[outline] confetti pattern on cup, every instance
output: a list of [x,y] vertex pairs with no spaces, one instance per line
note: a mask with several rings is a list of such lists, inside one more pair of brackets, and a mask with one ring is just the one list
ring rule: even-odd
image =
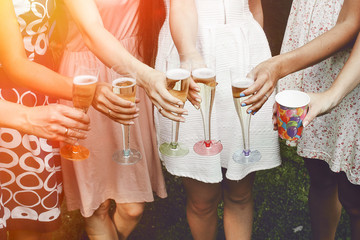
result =
[[280,138],[290,141],[297,141],[301,136],[303,128],[302,122],[307,114],[308,109],[308,105],[310,101],[310,97],[305,93],[300,91],[294,90],[286,90],[276,94],[275,98],[277,105],[277,118],[278,134]]
[[292,141],[294,141],[298,140],[301,136],[303,128],[302,122],[306,115],[307,114],[308,106],[305,106],[297,108],[291,108],[285,107],[279,104],[278,104],[277,119],[278,133],[280,138]]

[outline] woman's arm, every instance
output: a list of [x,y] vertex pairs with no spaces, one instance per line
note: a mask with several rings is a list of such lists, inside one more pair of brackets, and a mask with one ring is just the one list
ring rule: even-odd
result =
[[0,22],[0,61],[2,65],[3,73],[1,70],[0,74],[4,74],[8,77],[1,77],[4,75],[0,75],[0,79],[5,82],[6,85],[16,85],[21,86],[53,96],[59,97],[65,99],[71,100],[72,96],[72,79],[62,76],[51,70],[39,64],[29,61],[26,55],[23,42],[13,4],[11,0],[2,0],[0,3],[0,15],[2,19]]
[[263,27],[264,23],[263,12],[261,0],[249,0],[249,6],[251,13],[252,11],[253,16],[258,23]]
[[76,144],[74,139],[82,139],[86,138],[86,134],[83,132],[89,130],[89,117],[83,112],[67,106],[59,104],[52,104],[44,106],[34,107],[26,107],[26,106],[2,100],[0,100],[0,124],[1,127],[7,127],[17,129],[22,132],[29,134],[34,135],[48,139],[66,142],[72,144]]
[[[169,18],[170,28],[171,34],[175,45],[178,51],[182,56],[184,60],[193,61],[197,61],[202,58],[202,57],[196,48],[196,42],[198,30],[198,16],[195,1],[193,0],[170,0],[170,14]],[[198,110],[200,106],[201,98],[198,93],[200,90],[197,84],[191,79],[189,87],[188,99]]]
[[300,70],[317,63],[327,58],[346,46],[348,44],[355,38],[359,31],[360,27],[360,1],[345,0],[336,24],[332,29],[316,38],[303,46],[290,52],[276,56],[258,65],[248,76],[255,78],[255,83],[245,91],[243,93],[246,95],[250,95],[256,92],[256,95],[254,95],[244,102],[248,105],[253,104],[248,110],[258,111],[267,99],[265,95],[270,96],[274,89],[279,79],[289,74]]
[[351,92],[360,82],[360,34],[359,34],[356,42],[350,56],[348,60],[330,88],[324,92],[320,93],[309,93],[311,99],[309,107],[309,111],[307,115],[304,120],[304,126],[308,125],[316,116],[320,115],[329,111],[333,108],[337,106],[347,94]]
[[161,107],[167,111],[162,111],[163,115],[174,120],[181,121],[185,120],[176,114],[182,114],[186,111],[176,105],[184,105],[180,100],[172,96],[166,89],[166,78],[164,73],[157,71],[138,60],[128,52],[116,38],[108,31],[104,28],[101,17],[99,13],[96,5],[93,0],[79,0],[75,1],[71,0],[63,0],[67,9],[77,25],[82,35],[86,45],[106,66],[111,67],[115,65],[123,66],[124,73],[136,73],[138,85],[144,88],[154,104],[159,108]]

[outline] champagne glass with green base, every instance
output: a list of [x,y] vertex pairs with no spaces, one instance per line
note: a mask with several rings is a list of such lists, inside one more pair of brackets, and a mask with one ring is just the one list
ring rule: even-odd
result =
[[[177,55],[172,55],[167,59],[166,68],[166,73],[167,89],[172,95],[180,100],[184,103],[187,99],[188,90],[190,81],[190,64],[187,62],[181,60],[181,56]],[[159,148],[160,152],[165,155],[175,157],[179,157],[187,155],[189,153],[189,149],[183,144],[178,142],[179,134],[180,123],[176,121],[172,121],[172,129],[171,140],[170,142],[162,143]]]

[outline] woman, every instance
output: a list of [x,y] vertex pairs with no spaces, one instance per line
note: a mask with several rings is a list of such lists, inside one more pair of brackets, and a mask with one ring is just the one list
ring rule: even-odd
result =
[[[222,197],[224,204],[224,224],[226,239],[251,239],[253,212],[252,188],[256,170],[269,169],[280,165],[279,148],[276,133],[273,132],[271,119],[274,96],[269,96],[270,101],[263,110],[258,112],[252,120],[251,137],[251,147],[260,151],[263,157],[258,163],[244,164],[238,164],[232,160],[232,154],[240,148],[242,136],[240,126],[234,124],[238,119],[233,103],[229,68],[235,66],[244,77],[248,66],[255,65],[271,57],[269,46],[262,28],[262,12],[261,1],[221,1],[191,0],[172,0],[167,2],[168,8],[168,17],[160,33],[159,50],[157,58],[156,68],[162,71],[166,70],[165,62],[169,53],[176,50],[186,58],[193,60],[194,53],[198,56],[197,48],[216,57],[216,78],[218,82],[212,116],[212,137],[221,141],[224,148],[221,153],[215,156],[199,156],[192,150],[192,146],[203,137],[203,130],[200,112],[190,105],[186,103],[185,108],[189,113],[185,123],[181,123],[179,141],[186,143],[190,150],[189,154],[183,157],[169,157],[164,154],[160,155],[166,168],[171,174],[181,177],[187,194],[187,218],[194,239],[215,239],[217,228],[217,206]],[[159,144],[167,142],[171,135],[171,122],[160,116],[166,114],[166,110],[155,113],[158,140]],[[190,100],[195,104],[196,96],[191,95]]]
[[[293,2],[283,43],[281,54],[257,66],[251,74],[255,77],[255,84],[243,93],[247,95],[257,92],[254,96],[248,99],[245,103],[254,105],[249,110],[257,111],[266,100],[264,96],[272,93],[279,78],[278,90],[291,89],[297,89],[307,92],[319,93],[328,89],[336,78],[350,54],[350,46],[359,32],[360,26],[360,2],[348,0],[326,1],[304,1],[298,0]],[[334,110],[315,119],[304,129],[297,147],[297,153],[303,157],[310,176],[310,183],[309,202],[311,219],[312,233],[314,239],[334,239],[338,222],[341,214],[341,204],[350,216],[351,221],[352,239],[360,239],[360,198],[359,157],[360,152],[359,143],[359,111],[360,87],[358,86],[350,92]]]
[[[117,239],[117,233],[121,239],[126,239],[140,219],[146,202],[154,201],[153,192],[162,198],[167,197],[161,166],[158,158],[151,99],[155,105],[175,113],[167,115],[177,120],[184,120],[176,114],[183,113],[183,109],[173,106],[180,101],[172,96],[166,90],[164,73],[157,71],[140,61],[147,60],[146,64],[151,64],[156,52],[156,44],[157,34],[162,23],[162,5],[160,1],[135,0],[115,1],[63,0],[69,16],[68,33],[65,50],[60,67],[59,72],[69,76],[74,74],[73,64],[78,61],[88,65],[92,61],[101,61],[100,79],[104,87],[96,93],[105,92],[105,96],[114,95],[111,90],[111,79],[107,77],[107,69],[115,65],[122,66],[121,72],[136,73],[138,88],[136,93],[141,102],[135,107],[119,109],[104,105],[108,100],[104,99],[95,103],[103,114],[96,113],[90,109],[89,114],[92,120],[93,127],[88,138],[84,143],[91,151],[90,158],[82,162],[73,163],[67,160],[63,159],[65,190],[68,210],[80,209],[81,214],[85,217],[85,228],[90,239]],[[123,147],[121,127],[119,123],[131,124],[130,146],[140,151],[143,158],[136,164],[128,166],[120,165],[112,160],[113,153]],[[111,198],[116,201],[116,211],[110,216],[108,212]],[[117,122],[112,121],[116,115],[123,118]],[[123,100],[126,105],[130,102]]]
[[0,61],[2,65],[0,72],[1,101],[2,113],[7,113],[1,117],[0,142],[1,160],[1,187],[5,215],[0,228],[7,227],[10,239],[51,239],[51,232],[58,228],[60,221],[60,207],[62,195],[62,185],[60,159],[58,152],[58,140],[64,140],[70,143],[75,142],[68,137],[84,138],[85,134],[77,131],[88,130],[89,118],[84,114],[66,106],[49,104],[57,102],[54,97],[60,97],[71,100],[72,84],[71,78],[64,77],[51,70],[52,62],[48,49],[48,39],[49,21],[54,6],[52,1],[45,2],[39,1],[27,2],[6,0],[0,2],[0,15],[4,18],[0,24]]
[[324,92],[318,93],[307,93],[310,95],[311,99],[309,106],[309,110],[303,122],[304,128],[316,117],[326,113],[330,111],[334,108],[339,105],[344,98],[360,84],[360,80],[359,76],[358,67],[360,64],[360,38],[358,34],[357,40],[352,50],[349,58],[337,77],[334,81],[330,88]]

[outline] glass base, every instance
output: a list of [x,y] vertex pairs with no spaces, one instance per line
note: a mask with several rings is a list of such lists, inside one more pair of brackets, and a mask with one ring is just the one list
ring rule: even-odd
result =
[[212,156],[218,154],[222,151],[223,147],[223,146],[220,141],[213,140],[209,141],[203,141],[203,140],[198,142],[193,146],[193,150],[199,155],[206,156]]
[[85,147],[80,145],[73,145],[67,144],[60,148],[60,155],[64,158],[68,160],[75,161],[80,161],[84,160],[88,158],[90,154],[89,150]]
[[123,150],[115,151],[112,157],[113,161],[114,161],[121,165],[131,165],[137,163],[142,157],[141,153],[137,150],[135,149],[131,149],[126,152]]
[[179,143],[173,144],[175,143],[164,143],[160,145],[159,149],[161,153],[167,156],[174,157],[181,157],[186,155],[189,153],[189,149],[184,145]]
[[261,158],[261,153],[257,150],[253,150],[246,153],[245,150],[237,150],[233,155],[233,159],[236,163],[243,164],[253,163],[258,162]]

